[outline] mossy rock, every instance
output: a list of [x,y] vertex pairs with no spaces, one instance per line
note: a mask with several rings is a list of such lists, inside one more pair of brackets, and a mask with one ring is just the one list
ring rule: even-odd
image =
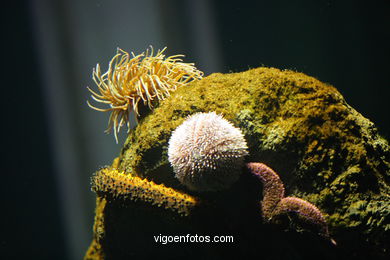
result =
[[[218,193],[197,194],[189,191],[176,180],[167,158],[167,147],[172,131],[184,121],[186,117],[197,112],[206,112],[215,111],[241,129],[245,136],[249,149],[249,154],[246,158],[246,162],[263,162],[278,172],[285,185],[287,195],[300,197],[316,205],[326,216],[331,235],[338,243],[338,248],[332,256],[344,254],[355,258],[376,257],[384,257],[389,254],[390,214],[390,150],[387,141],[379,135],[374,124],[348,105],[340,93],[333,87],[305,74],[271,68],[258,68],[240,73],[224,74],[216,73],[179,89],[152,111],[141,119],[137,127],[130,132],[120,155],[118,169],[132,175],[141,177],[205,199],[219,197]],[[239,184],[219,194],[230,197],[229,212],[233,214],[244,197],[247,181],[239,180]],[[254,188],[259,190],[255,201],[261,201],[261,186],[257,182]],[[243,173],[241,179],[248,178]]]

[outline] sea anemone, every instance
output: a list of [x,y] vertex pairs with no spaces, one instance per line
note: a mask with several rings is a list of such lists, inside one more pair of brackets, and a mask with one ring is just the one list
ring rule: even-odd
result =
[[95,110],[104,112],[111,111],[107,132],[114,130],[114,136],[118,143],[117,134],[122,126],[126,124],[129,132],[130,127],[129,120],[129,114],[132,110],[139,117],[138,107],[140,102],[152,109],[154,100],[162,100],[169,96],[171,92],[193,80],[202,79],[203,73],[195,68],[193,63],[183,63],[181,58],[184,55],[176,55],[165,58],[164,52],[166,48],[160,51],[160,49],[154,57],[152,46],[149,53],[149,50],[139,55],[135,55],[131,53],[132,57],[126,52],[118,48],[117,53],[110,62],[107,72],[101,73],[100,65],[98,63],[93,71],[93,79],[98,87],[99,94],[88,87],[88,90],[92,93],[91,98],[98,102],[109,105],[109,108],[98,108],[92,105],[87,101],[88,105]]
[[233,183],[237,180],[243,167],[244,157],[248,154],[247,149],[247,145],[243,135],[240,130],[234,126],[220,115],[218,115],[214,112],[208,113],[197,113],[187,118],[173,133],[169,141],[168,154],[168,158],[176,175],[175,176],[179,181],[191,190],[200,191],[216,191],[228,188]]

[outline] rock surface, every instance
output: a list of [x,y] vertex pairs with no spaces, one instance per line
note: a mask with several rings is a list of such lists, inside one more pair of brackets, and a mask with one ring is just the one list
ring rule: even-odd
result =
[[[235,228],[228,229],[221,228],[216,230],[242,230],[236,233],[238,240],[244,231],[248,232],[237,246],[241,250],[251,251],[243,241],[261,242],[268,243],[264,248],[291,248],[285,252],[293,252],[296,258],[310,258],[322,252],[331,257],[346,255],[356,258],[374,257],[383,259],[389,255],[390,221],[390,149],[387,141],[380,136],[373,123],[349,106],[339,92],[333,87],[301,73],[270,68],[257,68],[242,73],[222,74],[216,73],[179,89],[150,113],[144,116],[137,127],[130,132],[118,161],[118,169],[134,176],[138,176],[201,198],[211,204],[215,202],[229,217],[230,223],[221,224],[216,213],[211,222]],[[250,211],[257,209],[251,204],[261,200],[261,185],[246,174],[229,190],[219,193],[198,194],[188,190],[177,181],[167,159],[167,144],[173,130],[184,121],[186,117],[195,113],[215,111],[241,129],[250,148],[245,162],[263,162],[278,173],[285,185],[287,195],[300,197],[317,206],[325,215],[331,235],[338,243],[337,248],[329,249],[303,231],[297,232],[295,228],[285,228],[290,231],[265,227],[259,215]],[[123,220],[120,214],[132,214],[113,202],[105,202],[106,209],[101,209],[102,201],[98,202],[97,219],[111,221],[112,217]],[[195,232],[201,226],[206,233],[205,218],[191,216],[170,224],[170,228],[193,225]],[[103,244],[117,235],[104,234],[98,248],[109,248]],[[305,247],[313,249],[313,254],[305,253],[301,243],[306,243]],[[117,221],[115,225],[127,225],[122,221]],[[275,237],[280,240],[277,246],[270,244],[275,243]],[[303,234],[298,244],[295,237]],[[135,211],[127,204],[128,211]],[[207,215],[207,211],[195,215]],[[138,216],[129,222],[143,218]],[[261,248],[256,253],[265,252]],[[96,246],[95,239],[92,246]]]

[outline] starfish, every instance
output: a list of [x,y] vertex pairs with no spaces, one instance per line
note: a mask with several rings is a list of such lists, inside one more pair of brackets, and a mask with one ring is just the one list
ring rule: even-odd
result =
[[92,177],[91,182],[93,191],[97,193],[99,197],[105,198],[109,201],[117,200],[126,202],[135,201],[139,201],[151,205],[164,208],[178,213],[183,216],[188,216],[192,210],[198,204],[198,200],[194,197],[168,187],[162,184],[157,184],[152,181],[131,175],[112,167],[106,167],[96,172]]
[[251,162],[246,165],[250,172],[259,178],[263,185],[263,199],[261,203],[262,214],[266,222],[271,222],[276,217],[284,214],[295,213],[301,219],[306,222],[317,226],[320,230],[320,234],[329,239],[336,246],[336,242],[329,235],[328,227],[324,216],[318,208],[312,204],[302,199],[294,197],[284,197],[284,193],[285,191],[284,186],[278,174],[269,167],[262,163]]

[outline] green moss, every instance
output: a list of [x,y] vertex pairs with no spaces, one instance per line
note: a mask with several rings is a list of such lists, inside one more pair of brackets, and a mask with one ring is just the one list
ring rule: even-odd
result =
[[[384,241],[389,238],[390,226],[390,150],[387,141],[380,137],[373,123],[368,120],[347,104],[341,94],[333,87],[301,73],[270,68],[257,68],[242,73],[222,74],[214,74],[179,89],[141,120],[136,128],[131,131],[121,153],[118,168],[130,174],[137,175],[189,193],[175,178],[167,159],[167,144],[172,131],[185,120],[187,116],[197,112],[217,111],[242,130],[248,143],[250,154],[246,161],[263,162],[278,172],[286,186],[287,196],[297,196],[312,202],[325,213],[335,240],[352,248],[366,242],[374,246],[379,253],[389,249]],[[351,238],[353,232],[360,235]],[[235,190],[238,197],[240,192],[245,191]]]

